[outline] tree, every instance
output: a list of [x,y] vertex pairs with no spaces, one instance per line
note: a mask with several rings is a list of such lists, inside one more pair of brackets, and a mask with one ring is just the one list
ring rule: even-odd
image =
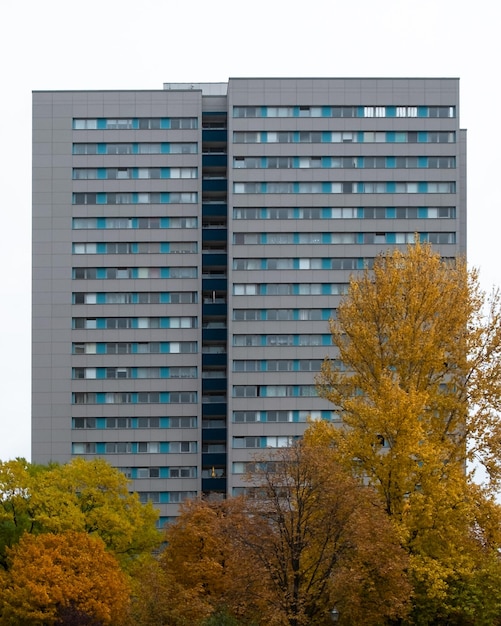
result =
[[201,500],[184,503],[179,517],[165,532],[166,547],[160,558],[160,564],[165,574],[172,578],[171,588],[180,599],[176,606],[184,606],[183,614],[198,604],[198,618],[202,620],[224,616],[227,621],[232,618],[244,624],[256,624],[263,615],[267,615],[266,623],[273,624],[273,616],[266,613],[268,591],[263,579],[263,573],[251,554],[234,541],[233,532],[236,528],[246,528],[248,521],[239,499],[232,500],[209,502]]
[[193,586],[185,584],[182,578],[175,572],[165,568],[160,559],[154,559],[141,563],[133,572],[132,579],[131,625],[152,626],[198,626],[205,618],[211,614],[212,608],[205,598],[198,583]]
[[33,485],[39,466],[30,465],[25,459],[17,459],[5,462],[0,462],[0,566],[6,567],[6,549],[17,543],[24,532],[31,532],[33,528],[33,519],[29,507],[29,498],[33,490]]
[[[500,544],[500,512],[492,498],[501,481],[501,433],[498,415],[501,397],[501,312],[499,294],[495,291],[488,299],[479,288],[477,271],[468,272],[464,260],[442,260],[429,246],[416,243],[403,252],[395,249],[376,257],[373,268],[351,278],[347,297],[341,302],[331,328],[337,358],[326,361],[317,380],[319,392],[336,406],[343,420],[343,428],[313,425],[309,438],[330,442],[344,467],[376,489],[385,502],[385,510],[395,524],[410,555],[420,624],[430,623],[435,619],[465,619],[472,593],[472,573],[487,562],[491,571],[500,565],[496,555]],[[473,467],[482,465],[489,480],[482,490],[472,484]]]
[[255,471],[248,476],[250,490],[248,496],[219,501],[187,501],[181,508],[179,518],[165,530],[165,548],[159,556],[158,564],[140,572],[132,610],[136,624],[177,626],[231,623],[249,626],[295,626],[324,624],[333,605],[338,607],[344,623],[380,624],[382,619],[406,616],[409,605],[410,586],[406,579],[407,558],[374,490],[361,485],[335,462],[333,450],[324,444],[298,442],[289,448],[277,450],[265,459],[256,459]]
[[66,465],[32,466],[22,459],[0,464],[0,539],[3,545],[0,556],[5,555],[5,548],[14,545],[24,532],[35,533],[51,532],[58,533],[73,530],[98,535],[118,558],[122,566],[126,566],[140,554],[148,553],[159,544],[161,537],[155,527],[158,514],[150,504],[144,506],[135,494],[129,492],[128,481],[122,473],[101,459],[90,461],[76,458]]
[[8,550],[9,571],[4,573],[0,595],[0,623],[35,626],[49,626],[61,624],[88,624],[92,626],[123,625],[127,617],[129,591],[126,578],[113,555],[106,551],[103,541],[86,533],[68,531],[60,534],[49,533],[38,535],[24,534],[17,545]]
[[403,617],[407,612],[410,589],[405,576],[406,557],[374,491],[358,483],[337,464],[330,447],[312,442],[298,442],[288,448],[281,449],[257,463],[257,470],[249,478],[255,488],[252,496],[245,499],[246,524],[230,526],[230,534],[251,553],[266,575],[273,612],[281,617],[281,623],[292,626],[324,624],[329,611],[334,605],[339,609],[343,623],[379,624],[384,619]]

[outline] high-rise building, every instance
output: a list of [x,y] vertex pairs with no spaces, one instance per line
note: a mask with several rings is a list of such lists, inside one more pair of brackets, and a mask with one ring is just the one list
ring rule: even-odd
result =
[[236,79],[214,84],[165,84],[163,90],[34,92],[33,99],[33,462],[66,461],[75,456],[104,457],[127,474],[143,500],[151,500],[161,509],[162,521],[176,514],[179,501],[203,493],[221,497],[243,489],[243,475],[256,452],[281,446],[302,434],[308,416],[337,421],[332,405],[316,396],[314,378],[325,356],[332,354],[328,324],[353,272],[369,266],[378,251],[419,239],[432,243],[445,258],[466,254],[466,132],[459,127],[459,81],[455,79],[314,79]]

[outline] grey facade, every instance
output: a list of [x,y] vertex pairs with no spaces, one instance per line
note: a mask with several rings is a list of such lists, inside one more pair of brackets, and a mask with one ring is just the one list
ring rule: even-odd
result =
[[455,79],[381,79],[232,79],[226,84],[167,84],[159,91],[34,92],[33,102],[33,462],[68,461],[73,456],[104,457],[127,474],[144,500],[150,499],[161,509],[162,521],[176,514],[179,501],[203,493],[218,497],[239,492],[247,464],[261,448],[281,446],[304,431],[307,415],[337,421],[331,406],[314,395],[314,376],[325,356],[331,354],[328,321],[353,272],[368,265],[380,250],[413,241],[416,232],[448,258],[466,253],[466,132],[459,128],[459,81]]

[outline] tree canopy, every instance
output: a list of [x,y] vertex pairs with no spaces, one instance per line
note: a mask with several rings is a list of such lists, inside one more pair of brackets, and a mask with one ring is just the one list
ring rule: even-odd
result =
[[154,526],[159,513],[150,505],[141,504],[137,495],[129,492],[128,481],[122,473],[101,459],[90,461],[76,458],[66,465],[33,466],[22,459],[0,463],[0,563],[5,564],[5,549],[16,544],[25,532],[37,534],[47,532],[56,533],[72,530],[98,535],[124,566],[139,554],[149,553],[160,542],[160,535]]
[[[490,563],[481,575],[490,580],[499,576],[500,512],[493,498],[501,481],[501,436],[499,414],[501,395],[501,319],[499,293],[487,297],[479,287],[477,271],[468,271],[464,260],[443,260],[429,246],[416,243],[405,251],[391,250],[374,259],[374,267],[352,277],[346,298],[342,301],[331,326],[335,357],[325,362],[317,380],[319,393],[335,405],[344,425],[337,429],[323,424],[313,425],[306,439],[328,443],[335,448],[337,459],[347,470],[377,490],[410,555],[415,588],[414,599],[418,623],[428,624],[434,619],[452,620],[455,614],[463,619],[475,604],[479,563]],[[480,466],[487,478],[482,488],[471,481],[475,471]],[[484,598],[486,605],[494,598]]]
[[409,606],[410,586],[406,578],[407,558],[375,492],[361,485],[337,465],[328,447],[297,442],[289,448],[279,450],[256,463],[256,471],[249,477],[249,495],[218,502],[195,501],[184,504],[179,519],[166,530],[166,547],[160,558],[161,577],[168,602],[148,603],[148,619],[141,618],[141,623],[150,623],[152,613],[169,612],[171,623],[176,625],[185,623],[173,613],[182,606],[192,611],[191,624],[217,623],[223,614],[227,621],[256,626],[295,626],[325,624],[331,609],[336,605],[346,623],[380,624],[383,615],[385,619],[405,616]]
[[120,626],[126,622],[129,597],[128,583],[114,556],[107,551],[101,539],[83,532],[67,531],[59,534],[48,533],[37,535],[25,533],[14,547],[8,550],[8,570],[2,574],[0,596],[0,620],[2,624],[16,624],[20,626],[46,626],[75,623],[97,626],[113,625]]

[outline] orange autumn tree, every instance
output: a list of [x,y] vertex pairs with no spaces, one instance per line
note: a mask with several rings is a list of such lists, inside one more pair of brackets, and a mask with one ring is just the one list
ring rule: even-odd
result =
[[[269,625],[275,624],[273,613],[267,611],[268,590],[263,572],[253,556],[234,540],[233,531],[237,528],[245,529],[248,521],[240,499],[231,499],[220,502],[192,501],[183,504],[179,518],[166,531],[165,537],[167,545],[160,558],[160,565],[164,574],[172,580],[171,588],[180,601],[173,603],[177,607],[179,623],[191,609],[198,606],[198,617],[202,620],[225,609],[243,624],[258,624],[262,618]],[[193,616],[190,623],[196,623]]]
[[280,624],[291,626],[309,626],[325,624],[333,607],[337,607],[343,624],[376,625],[404,617],[408,613],[410,588],[406,575],[408,560],[374,490],[360,484],[341,467],[332,448],[310,441],[297,441],[289,447],[276,450],[256,461],[256,468],[247,478],[253,488],[243,501],[246,523],[229,525],[228,531],[233,540],[247,551],[261,570],[269,592],[268,605]]
[[60,534],[45,533],[40,535],[24,534],[17,545],[8,550],[8,570],[1,575],[0,604],[0,623],[22,626],[54,626],[67,623],[120,626],[126,623],[129,597],[129,589],[127,580],[114,556],[106,551],[103,540],[83,532],[66,531]]

